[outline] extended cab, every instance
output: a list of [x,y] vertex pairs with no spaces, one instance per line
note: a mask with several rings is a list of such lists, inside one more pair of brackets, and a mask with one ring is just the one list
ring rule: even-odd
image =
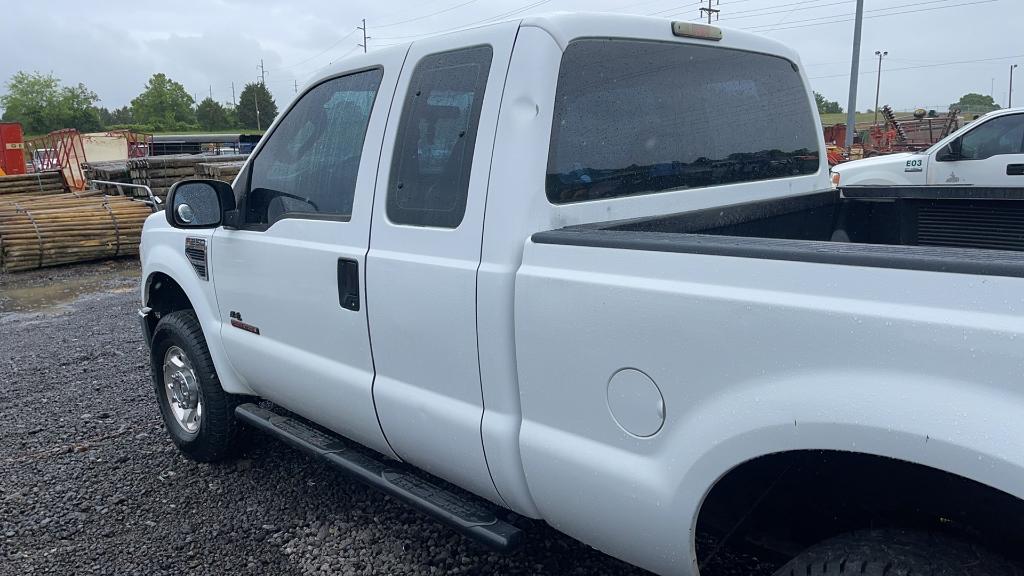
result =
[[156,396],[171,439],[190,457],[208,462],[230,455],[242,424],[265,431],[471,536],[501,549],[513,545],[528,526],[516,518],[536,518],[614,556],[659,573],[695,574],[714,565],[723,545],[752,549],[788,574],[835,574],[855,565],[864,573],[916,573],[961,566],[957,574],[1018,574],[1005,560],[974,545],[973,538],[996,550],[1021,550],[1024,486],[1024,257],[1020,240],[1000,228],[990,243],[982,242],[994,213],[1016,227],[1022,209],[1009,200],[993,206],[944,200],[846,197],[831,189],[819,120],[797,53],[774,41],[739,31],[635,16],[560,14],[494,24],[358,55],[336,63],[301,91],[270,128],[232,185],[206,180],[180,181],[168,194],[166,211],[147,220],[142,240],[142,323],[150,348]]
[[839,186],[902,186],[941,185],[993,187],[1024,187],[1024,108],[1011,108],[989,113],[921,152],[885,155],[841,164],[832,168],[833,182]]

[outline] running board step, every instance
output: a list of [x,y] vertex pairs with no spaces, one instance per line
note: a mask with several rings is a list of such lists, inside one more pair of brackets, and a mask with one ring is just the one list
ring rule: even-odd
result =
[[442,481],[427,477],[425,473],[414,471],[394,461],[387,461],[351,447],[347,441],[332,433],[320,430],[299,419],[280,415],[252,403],[245,403],[236,408],[236,416],[246,424],[275,436],[293,446],[330,464],[334,467],[448,525],[463,534],[498,550],[506,550],[515,546],[521,538],[523,531],[495,515],[494,506],[466,492],[444,487]]

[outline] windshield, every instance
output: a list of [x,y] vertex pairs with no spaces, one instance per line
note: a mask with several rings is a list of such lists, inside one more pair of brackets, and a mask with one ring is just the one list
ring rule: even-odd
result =
[[780,57],[715,47],[638,40],[588,39],[573,41],[563,54],[557,89],[546,182],[548,199],[555,204],[609,198],[681,188],[710,186],[815,173],[819,170],[819,134],[803,80],[793,64]]

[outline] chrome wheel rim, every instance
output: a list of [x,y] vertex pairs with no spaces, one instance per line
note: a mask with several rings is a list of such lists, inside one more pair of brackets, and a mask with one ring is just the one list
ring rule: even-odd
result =
[[168,405],[176,424],[187,433],[193,434],[197,432],[200,425],[202,413],[202,403],[197,379],[189,358],[181,348],[176,346],[171,346],[164,355],[163,369],[164,389]]

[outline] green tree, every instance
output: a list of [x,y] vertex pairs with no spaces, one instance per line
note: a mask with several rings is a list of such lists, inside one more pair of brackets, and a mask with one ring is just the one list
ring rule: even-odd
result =
[[195,126],[194,100],[180,83],[173,81],[164,74],[158,72],[150,78],[143,92],[131,101],[131,111],[135,122],[148,126],[155,130],[175,130],[188,129]]
[[1001,108],[994,100],[992,96],[975,93],[969,93],[962,96],[959,101],[951,105],[949,109],[960,108],[963,112],[982,113],[986,113]]
[[99,112],[95,105],[99,97],[81,83],[75,86],[61,86],[60,80],[51,74],[44,75],[38,72],[28,73],[20,71],[13,75],[7,84],[7,92],[0,96],[0,105],[4,110],[2,117],[3,121],[21,123],[24,131],[28,134],[41,134],[64,128],[75,128],[82,131],[93,131],[101,128]]
[[111,125],[129,125],[135,122],[130,106],[123,106],[116,109],[111,112]]
[[108,108],[104,107],[99,107],[97,110],[99,118],[100,123],[104,128],[108,128],[114,124],[112,112]]
[[208,96],[198,106],[196,112],[196,117],[199,127],[205,130],[222,130],[230,127],[226,110],[223,106]]
[[278,111],[275,101],[263,83],[253,83],[246,84],[240,95],[237,112],[239,122],[244,129],[260,129],[265,130],[272,122],[277,115]]
[[828,113],[843,113],[844,111],[840,104],[836,101],[829,101],[821,94],[815,91],[814,96],[819,113],[823,114]]
[[62,89],[59,101],[59,116],[68,127],[76,128],[84,132],[93,132],[103,128],[98,109],[94,104],[99,100],[98,96],[83,84],[79,84],[72,87],[66,87]]
[[224,105],[227,123],[227,127],[233,129],[241,127],[240,122],[238,118],[238,113],[237,108],[231,105]]

